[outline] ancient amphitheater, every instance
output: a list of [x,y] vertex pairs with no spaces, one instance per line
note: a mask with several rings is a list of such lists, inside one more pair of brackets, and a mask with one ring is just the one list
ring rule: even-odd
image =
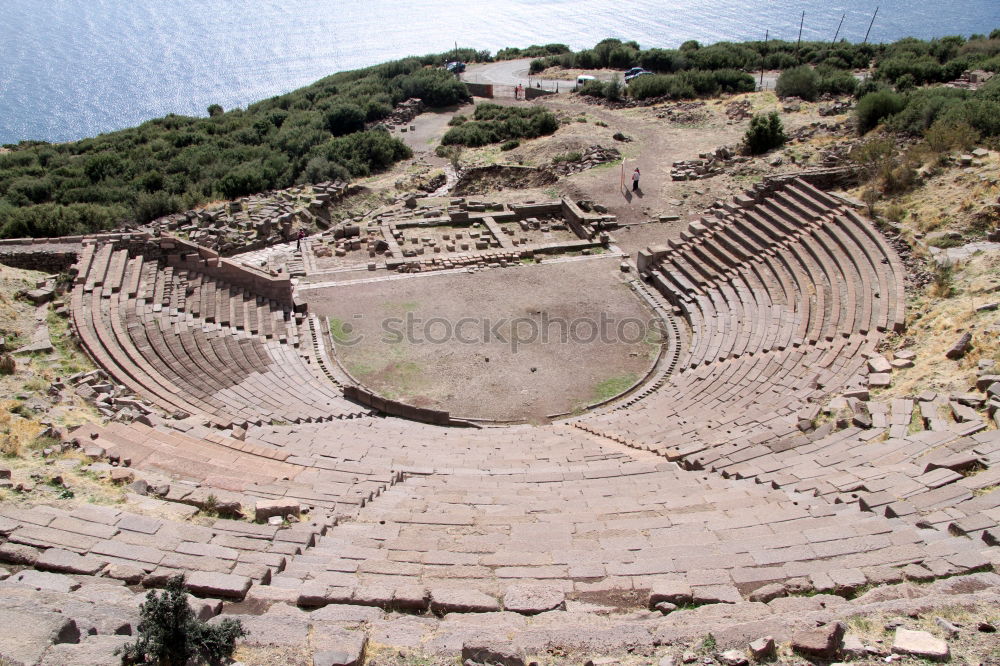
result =
[[[848,203],[801,180],[785,178],[718,205],[673,242],[645,250],[622,265],[603,226],[614,221],[565,201],[494,208],[454,199],[436,211],[413,199],[392,213],[485,230],[468,244],[446,235],[399,246],[402,224],[386,217],[368,226],[385,230],[376,255],[364,236],[334,242],[342,291],[370,279],[417,280],[432,272],[539,270],[519,259],[568,253],[610,266],[640,305],[665,323],[659,355],[646,373],[615,396],[545,423],[491,423],[385,396],[339,363],[336,339],[309,299],[321,288],[307,281],[326,254],[308,238],[293,276],[248,265],[171,236],[124,235],[81,239],[71,302],[71,323],[86,352],[111,379],[117,408],[135,409],[139,418],[65,433],[88,456],[149,480],[144,502],[178,509],[159,518],[109,507],[0,509],[0,559],[19,567],[4,589],[4,614],[13,608],[43,629],[71,636],[25,663],[83,663],[68,656],[117,644],[116,623],[134,617],[143,591],[182,571],[193,594],[213,600],[202,611],[240,616],[258,645],[308,646],[318,663],[352,663],[414,652],[516,664],[525,655],[641,655],[648,664],[660,648],[713,633],[720,645],[742,648],[767,634],[781,640],[867,608],[889,607],[908,592],[862,594],[877,585],[933,581],[920,594],[996,600],[990,570],[996,561],[1000,494],[982,492],[998,483],[1000,436],[948,395],[878,402],[868,392],[888,370],[879,343],[903,329],[905,273],[893,246]],[[573,235],[554,243],[532,235],[530,219],[558,212]],[[224,515],[207,526],[183,520],[198,508]],[[916,399],[923,419],[911,419]]]

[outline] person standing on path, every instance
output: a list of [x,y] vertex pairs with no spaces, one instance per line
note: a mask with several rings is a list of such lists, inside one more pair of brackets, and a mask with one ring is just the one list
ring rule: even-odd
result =
[[300,229],[297,235],[296,251],[301,251],[301,244],[304,237],[305,239],[306,234],[304,229]]
[[640,173],[638,166],[634,171],[632,175],[632,191],[636,193],[639,189]]

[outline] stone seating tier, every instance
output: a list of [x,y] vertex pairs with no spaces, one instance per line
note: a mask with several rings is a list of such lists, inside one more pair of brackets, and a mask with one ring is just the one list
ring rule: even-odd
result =
[[314,362],[315,351],[308,347],[299,354],[299,323],[289,309],[186,268],[167,266],[138,257],[129,258],[125,250],[116,251],[109,245],[100,245],[93,252],[93,260],[78,264],[88,272],[72,294],[72,310],[75,327],[86,350],[122,384],[168,411],[201,416],[218,427],[269,422],[308,422],[357,417],[370,412],[344,399],[341,389],[324,378],[320,369],[307,367]]

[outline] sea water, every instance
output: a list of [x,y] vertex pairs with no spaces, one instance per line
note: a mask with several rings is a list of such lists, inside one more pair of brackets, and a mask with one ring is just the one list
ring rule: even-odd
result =
[[494,51],[504,47],[559,42],[579,50],[609,36],[636,40],[644,47],[677,48],[684,40],[714,41],[772,38],[796,40],[804,11],[803,40],[832,40],[843,15],[840,36],[860,43],[878,6],[878,12],[869,40],[877,43],[912,36],[921,38],[986,33],[1000,26],[1000,0],[841,0],[615,0],[367,0],[363,2],[323,0],[0,0],[0,144],[28,139],[66,141],[126,127],[170,113],[204,116],[210,103],[233,108],[301,87],[329,74],[405,56],[447,51],[456,45]]

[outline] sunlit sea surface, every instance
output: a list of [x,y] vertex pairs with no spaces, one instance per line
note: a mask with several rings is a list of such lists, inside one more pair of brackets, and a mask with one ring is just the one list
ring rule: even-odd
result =
[[488,50],[560,41],[578,50],[609,36],[636,40],[644,47],[674,48],[687,39],[703,41],[762,39],[768,29],[772,38],[795,39],[805,10],[804,40],[831,40],[843,15],[842,37],[861,42],[877,5],[879,10],[869,41],[890,41],[906,36],[925,38],[955,34],[987,33],[1000,25],[1000,0],[890,0],[833,2],[812,0],[488,0],[367,0],[363,3],[329,0],[0,0],[0,144],[27,139],[66,141],[130,126],[169,113],[206,115],[206,107],[216,102],[229,109],[298,88],[336,71],[352,69],[403,56],[445,51],[456,45]]

